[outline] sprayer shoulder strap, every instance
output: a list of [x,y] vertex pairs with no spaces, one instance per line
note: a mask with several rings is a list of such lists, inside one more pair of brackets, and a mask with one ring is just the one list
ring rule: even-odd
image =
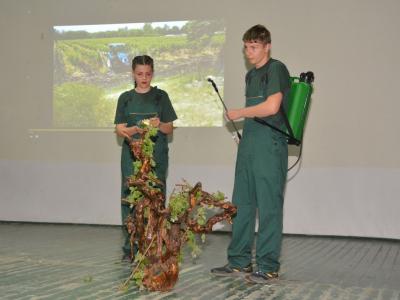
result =
[[[283,106],[283,97],[279,108],[279,113],[281,114],[281,118],[282,117],[286,127],[292,137],[294,137],[293,130],[289,122],[287,115]],[[263,75],[262,81],[266,86],[268,82],[268,76],[267,72]],[[246,77],[246,82],[248,79],[246,75]],[[290,88],[289,89],[290,91]]]
[[280,114],[281,114],[288,131],[289,131],[289,133],[293,138],[294,136],[293,130],[289,122],[287,115],[283,106],[283,102],[282,100],[279,110]]

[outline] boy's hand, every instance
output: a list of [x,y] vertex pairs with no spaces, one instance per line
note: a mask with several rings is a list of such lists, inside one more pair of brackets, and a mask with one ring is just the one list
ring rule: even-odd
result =
[[236,120],[242,118],[241,111],[240,109],[233,109],[228,111],[227,111],[226,116],[228,119],[229,120],[233,120],[231,121]]

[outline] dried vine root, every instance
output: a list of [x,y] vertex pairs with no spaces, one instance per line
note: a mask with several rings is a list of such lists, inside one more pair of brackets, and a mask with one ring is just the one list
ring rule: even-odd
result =
[[[130,146],[136,160],[134,164],[134,174],[128,179],[127,183],[131,191],[130,196],[123,201],[135,206],[134,215],[129,215],[125,223],[131,236],[131,245],[138,244],[137,264],[133,269],[130,276],[122,286],[126,287],[132,279],[141,287],[154,291],[167,291],[173,288],[179,278],[179,257],[181,253],[181,249],[186,243],[193,246],[194,240],[194,233],[207,233],[212,231],[213,225],[224,220],[231,222],[232,217],[236,212],[236,207],[225,200],[224,196],[220,193],[212,194],[203,191],[201,183],[197,183],[193,188],[188,182],[177,185],[169,200],[167,208],[165,204],[165,198],[161,188],[162,183],[158,179],[154,171],[154,163],[152,153],[153,146],[152,137],[157,134],[157,128],[141,123],[143,131],[139,140],[131,140]],[[220,212],[207,219],[205,211],[210,208],[218,208]]]

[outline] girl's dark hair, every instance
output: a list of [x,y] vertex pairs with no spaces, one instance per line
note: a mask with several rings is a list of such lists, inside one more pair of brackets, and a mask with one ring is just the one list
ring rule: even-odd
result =
[[146,55],[140,55],[142,56],[137,56],[133,58],[132,63],[132,70],[135,70],[136,66],[139,65],[149,65],[154,73],[154,64],[153,60],[150,56]]
[[259,24],[252,27],[245,32],[242,38],[243,42],[259,42],[264,44],[268,44],[271,43],[271,35],[270,33],[265,26]]

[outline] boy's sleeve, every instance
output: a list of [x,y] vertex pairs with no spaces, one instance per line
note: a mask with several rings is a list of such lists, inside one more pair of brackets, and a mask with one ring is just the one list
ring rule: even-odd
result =
[[124,93],[120,95],[118,100],[117,105],[115,117],[114,124],[119,124],[128,123],[128,121],[125,112],[126,107],[127,103],[127,95],[128,94]]
[[272,65],[270,70],[268,74],[267,97],[276,93],[281,92],[283,93],[286,90],[290,87],[290,78],[289,73],[285,65],[279,62]]

